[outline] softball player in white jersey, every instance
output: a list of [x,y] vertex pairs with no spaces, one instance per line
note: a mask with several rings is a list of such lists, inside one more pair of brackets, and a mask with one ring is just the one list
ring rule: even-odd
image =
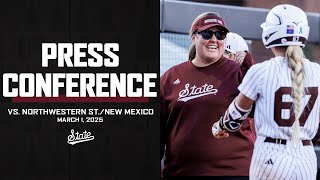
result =
[[226,37],[225,44],[224,43],[225,50],[223,55],[227,58],[233,60],[234,60],[242,64],[244,60],[246,55],[249,50],[248,46],[246,42],[239,34],[231,32],[229,32]]
[[311,140],[317,134],[320,117],[320,65],[303,58],[303,53],[301,47],[304,47],[309,34],[309,28],[306,15],[301,9],[294,6],[285,4],[274,7],[268,14],[266,18],[266,22],[261,25],[263,29],[262,37],[265,48],[271,48],[276,58],[252,66],[247,73],[242,83],[238,88],[241,92],[238,96],[230,105],[224,116],[219,121],[213,125],[212,130],[213,135],[217,138],[227,137],[226,131],[235,131],[239,129],[243,120],[250,113],[253,102],[256,102],[254,116],[257,137],[250,167],[250,179],[285,179],[312,180],[316,179],[317,167],[317,160]]

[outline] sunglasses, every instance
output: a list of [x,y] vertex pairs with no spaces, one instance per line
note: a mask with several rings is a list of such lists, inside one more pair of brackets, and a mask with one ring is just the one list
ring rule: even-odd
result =
[[195,32],[198,34],[201,34],[203,38],[203,39],[207,40],[211,39],[214,34],[215,36],[218,40],[224,40],[226,37],[227,32],[226,32],[222,30],[218,30],[214,32],[208,29],[207,30],[199,31]]

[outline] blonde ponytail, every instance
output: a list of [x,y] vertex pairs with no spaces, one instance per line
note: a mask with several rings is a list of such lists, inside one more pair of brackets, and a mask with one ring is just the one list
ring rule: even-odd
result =
[[304,90],[304,86],[305,72],[304,65],[302,59],[304,56],[303,52],[300,46],[288,46],[285,54],[288,61],[288,64],[291,70],[291,76],[293,91],[292,89],[293,101],[293,107],[295,116],[295,120],[293,134],[293,139],[295,140],[299,140],[300,138],[300,128],[299,117],[302,111],[303,105],[302,98],[305,93]]

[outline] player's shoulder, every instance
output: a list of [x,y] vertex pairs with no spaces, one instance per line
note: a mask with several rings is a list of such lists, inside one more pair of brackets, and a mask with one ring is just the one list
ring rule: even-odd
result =
[[215,67],[221,67],[216,70],[221,70],[222,73],[227,72],[239,72],[242,70],[240,69],[241,65],[239,63],[233,60],[227,58],[223,56],[221,57],[223,58],[221,58],[218,66]]
[[320,64],[316,62],[310,61],[309,59],[303,58],[304,64],[309,64],[310,66],[311,67],[317,70],[320,70]]
[[222,62],[220,62],[223,66],[227,66],[231,67],[238,68],[241,66],[239,63],[234,60],[232,60],[226,57],[222,56],[220,60]]
[[187,69],[189,62],[190,61],[187,61],[183,62],[179,64],[173,66],[166,71],[165,72],[162,76],[161,74],[160,80],[163,82],[167,80],[167,79],[174,78],[179,73],[181,73]]
[[249,71],[265,71],[272,63],[273,65],[273,60],[275,59],[271,58],[273,59],[263,61],[255,64],[250,67]]
[[173,72],[178,71],[183,69],[188,65],[188,61],[186,61],[175,65],[171,67],[166,71],[165,72],[163,75],[171,74]]
[[303,63],[304,65],[305,71],[308,75],[314,79],[319,82],[320,80],[320,65],[318,63],[314,62],[311,61],[307,59],[303,59]]

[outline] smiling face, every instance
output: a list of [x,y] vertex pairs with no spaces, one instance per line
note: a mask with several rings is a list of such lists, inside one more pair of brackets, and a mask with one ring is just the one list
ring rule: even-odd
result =
[[[210,65],[220,59],[223,54],[224,50],[224,40],[218,40],[214,34],[210,39],[207,40],[203,38],[201,34],[195,33],[192,37],[192,41],[195,45],[196,49],[196,56],[194,60],[193,61],[195,65],[202,66]],[[214,32],[218,30],[222,30],[219,27],[215,26],[208,29]]]

